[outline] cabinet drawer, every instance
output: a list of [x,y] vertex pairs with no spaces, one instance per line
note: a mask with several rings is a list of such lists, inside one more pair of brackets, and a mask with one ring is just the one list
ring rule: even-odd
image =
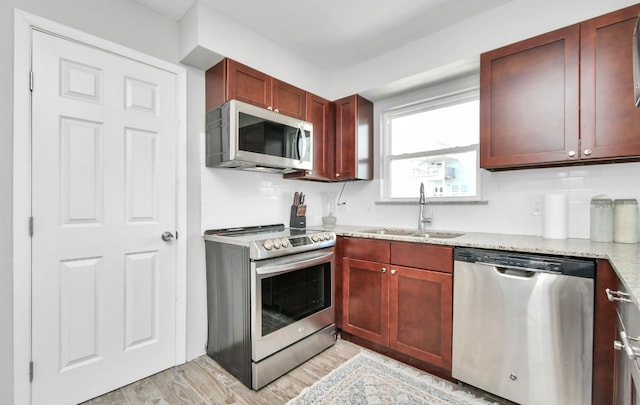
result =
[[420,268],[450,273],[453,273],[453,248],[448,246],[442,246],[427,244],[404,242],[392,242],[390,249],[390,263],[397,265]]
[[343,241],[342,252],[344,257],[373,261],[384,263],[389,263],[390,255],[390,243],[385,241],[357,238],[344,238]]

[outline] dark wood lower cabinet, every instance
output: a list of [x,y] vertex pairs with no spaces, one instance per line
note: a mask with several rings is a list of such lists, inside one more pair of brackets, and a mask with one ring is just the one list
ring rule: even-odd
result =
[[617,331],[617,319],[615,303],[608,300],[605,291],[608,288],[613,291],[617,290],[619,281],[613,269],[607,260],[598,260],[595,284],[594,314],[593,361],[592,396],[592,404],[597,405],[612,404],[614,396],[614,365],[615,351],[613,347],[613,341],[618,340]]
[[354,259],[343,258],[343,330],[371,341],[385,346],[389,344],[389,279],[386,273],[388,265],[381,263]]
[[451,370],[452,316],[452,278],[450,274],[406,267],[392,266],[389,278],[389,346],[395,350],[447,370]]
[[[396,265],[388,262],[364,260],[360,258],[344,257],[340,264],[342,304],[340,326],[347,339],[423,369],[431,371],[441,376],[450,377],[451,365],[452,321],[452,268],[446,272]],[[345,238],[342,253],[366,258],[368,249],[376,248],[372,255],[382,260],[389,256],[389,245],[394,252],[393,243]],[[440,250],[436,248],[434,252],[434,263],[438,261],[437,254],[451,255],[451,248],[445,247]],[[418,251],[425,248],[424,244],[413,244]]]

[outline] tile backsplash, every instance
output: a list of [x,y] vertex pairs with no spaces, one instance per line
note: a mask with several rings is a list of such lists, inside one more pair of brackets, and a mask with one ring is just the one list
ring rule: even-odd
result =
[[[566,193],[568,202],[568,238],[589,238],[589,211],[591,197],[603,193],[612,198],[640,198],[640,163],[618,163],[611,164],[535,169],[495,172],[482,171],[482,198],[489,204],[479,205],[433,205],[434,218],[430,228],[434,229],[515,234],[542,235],[542,216],[531,214],[531,198],[548,193]],[[322,183],[294,180],[283,180],[280,175],[222,169],[202,168],[202,229],[273,223],[288,223],[289,208],[295,191],[303,191],[307,196],[307,222],[309,226],[322,223],[321,193],[327,191],[341,193],[344,183]],[[381,179],[368,182],[347,182],[340,201],[347,203],[337,208],[338,223],[346,225],[417,227],[417,205],[387,205],[375,204],[380,198]]]

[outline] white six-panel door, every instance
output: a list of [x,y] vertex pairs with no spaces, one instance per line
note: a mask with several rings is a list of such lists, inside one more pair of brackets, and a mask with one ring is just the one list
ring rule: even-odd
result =
[[176,233],[176,159],[177,131],[175,74],[88,46],[34,30],[32,57],[34,84],[32,98],[32,210],[34,221],[32,245],[32,357],[34,368],[32,404],[70,404],[83,401],[175,365],[176,305],[175,301],[176,253],[175,242],[160,239],[164,232]]

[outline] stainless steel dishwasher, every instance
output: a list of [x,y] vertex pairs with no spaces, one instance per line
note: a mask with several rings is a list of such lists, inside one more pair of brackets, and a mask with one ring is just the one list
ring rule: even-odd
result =
[[594,260],[525,254],[472,248],[455,248],[454,276],[452,376],[463,382],[520,404],[591,404],[594,286],[595,264]]

